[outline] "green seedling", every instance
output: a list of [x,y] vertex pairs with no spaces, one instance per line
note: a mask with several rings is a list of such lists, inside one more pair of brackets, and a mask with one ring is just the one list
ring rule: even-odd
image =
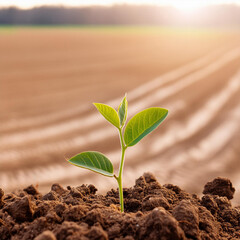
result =
[[69,159],[68,162],[76,166],[90,170],[108,177],[113,177],[117,180],[119,188],[119,195],[121,210],[123,213],[124,209],[123,193],[122,182],[122,177],[125,154],[127,148],[135,145],[144,137],[158,127],[161,122],[165,119],[168,113],[168,110],[162,108],[156,107],[149,108],[144,110],[140,112],[130,119],[125,128],[125,132],[123,128],[124,128],[127,117],[127,112],[128,104],[126,94],[119,106],[117,111],[113,108],[107,105],[100,103],[94,103],[95,106],[102,115],[107,120],[118,129],[119,133],[122,155],[121,153],[121,158],[118,175],[114,174],[113,164],[111,162],[106,156],[99,152],[93,151],[83,152]]

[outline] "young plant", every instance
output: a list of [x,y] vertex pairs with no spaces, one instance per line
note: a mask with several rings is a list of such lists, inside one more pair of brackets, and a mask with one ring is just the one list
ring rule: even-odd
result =
[[122,177],[125,154],[126,149],[135,145],[144,137],[158,127],[161,122],[165,119],[168,113],[168,110],[162,108],[156,107],[149,108],[142,111],[137,114],[132,118],[128,121],[123,134],[123,130],[127,117],[127,113],[128,103],[125,95],[118,108],[118,112],[113,108],[107,105],[100,103],[94,103],[95,106],[102,115],[113,125],[118,129],[119,133],[120,140],[122,153],[120,162],[118,175],[114,174],[113,166],[110,160],[100,152],[93,151],[83,152],[69,159],[68,162],[76,166],[90,170],[101,174],[108,177],[113,177],[117,180],[119,188],[119,195],[121,210],[123,213],[124,209],[123,193],[122,182]]

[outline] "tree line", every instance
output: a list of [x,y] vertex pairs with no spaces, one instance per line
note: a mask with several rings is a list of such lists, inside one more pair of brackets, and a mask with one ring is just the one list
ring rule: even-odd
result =
[[150,25],[176,26],[183,25],[193,26],[240,26],[240,6],[236,5],[220,5],[205,7],[199,15],[195,14],[185,15],[173,7],[144,5],[116,5],[108,7],[99,6],[79,7],[45,6],[29,9],[20,9],[15,7],[3,8],[0,9],[0,24],[15,25],[17,24],[22,25],[69,25],[67,24],[74,25],[103,25]]

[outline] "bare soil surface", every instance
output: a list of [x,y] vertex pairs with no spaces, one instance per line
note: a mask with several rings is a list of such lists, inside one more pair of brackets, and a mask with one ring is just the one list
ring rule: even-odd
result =
[[[136,146],[127,150],[124,174],[125,179],[124,186],[128,187],[134,185],[134,180],[144,171],[152,171],[161,183],[171,182],[193,193],[201,193],[201,187],[206,182],[218,176],[229,177],[236,186],[240,184],[239,166],[240,132],[240,33],[235,31],[193,30],[176,29],[151,31],[145,29],[135,32],[133,27],[130,32],[124,28],[116,30],[68,28],[18,28],[9,34],[2,33],[0,40],[0,186],[6,193],[25,187],[31,183],[39,185],[39,190],[46,193],[53,182],[57,182],[65,186],[70,185],[75,187],[81,183],[92,183],[98,188],[100,193],[106,192],[115,182],[69,164],[64,160],[82,151],[93,150],[102,152],[109,157],[117,170],[120,156],[120,147],[117,130],[108,124],[93,107],[92,102],[103,102],[116,107],[126,92],[128,93],[129,107],[129,118],[137,112],[149,107],[156,106],[169,108],[169,116],[159,128]],[[239,204],[240,194],[237,188],[233,204]]]
[[205,185],[203,190],[204,194],[201,198],[194,194],[190,194],[175,185],[169,184],[161,185],[151,173],[146,173],[136,180],[134,187],[124,189],[125,214],[119,211],[118,191],[113,189],[104,195],[98,195],[96,187],[92,185],[84,185],[64,188],[58,184],[53,184],[49,193],[42,195],[34,185],[7,195],[0,188],[0,232],[1,240],[52,240],[99,239],[131,240],[135,239],[184,240],[188,239],[201,240],[235,240],[240,238],[240,207],[232,207],[231,203],[235,190],[228,178],[217,178]]

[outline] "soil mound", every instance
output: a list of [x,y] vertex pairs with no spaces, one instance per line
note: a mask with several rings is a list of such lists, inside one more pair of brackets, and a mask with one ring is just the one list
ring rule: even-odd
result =
[[105,196],[96,194],[97,189],[92,185],[83,185],[75,188],[70,186],[65,189],[58,184],[52,185],[51,191],[43,196],[33,185],[11,194],[5,194],[0,188],[0,239],[5,240],[9,239],[14,240],[27,240],[31,239],[40,240],[84,240],[91,239],[98,240],[113,239],[118,240],[123,239],[127,240],[142,239],[184,240],[189,239],[199,240],[240,239],[240,207],[232,207],[230,200],[233,196],[235,190],[229,179],[218,178],[206,184],[203,191],[204,195],[201,199],[196,194],[190,194],[184,191],[177,186],[171,184],[161,185],[151,173],[146,173],[137,179],[134,187],[124,189],[125,213],[119,212],[119,206],[118,191],[112,189]]

